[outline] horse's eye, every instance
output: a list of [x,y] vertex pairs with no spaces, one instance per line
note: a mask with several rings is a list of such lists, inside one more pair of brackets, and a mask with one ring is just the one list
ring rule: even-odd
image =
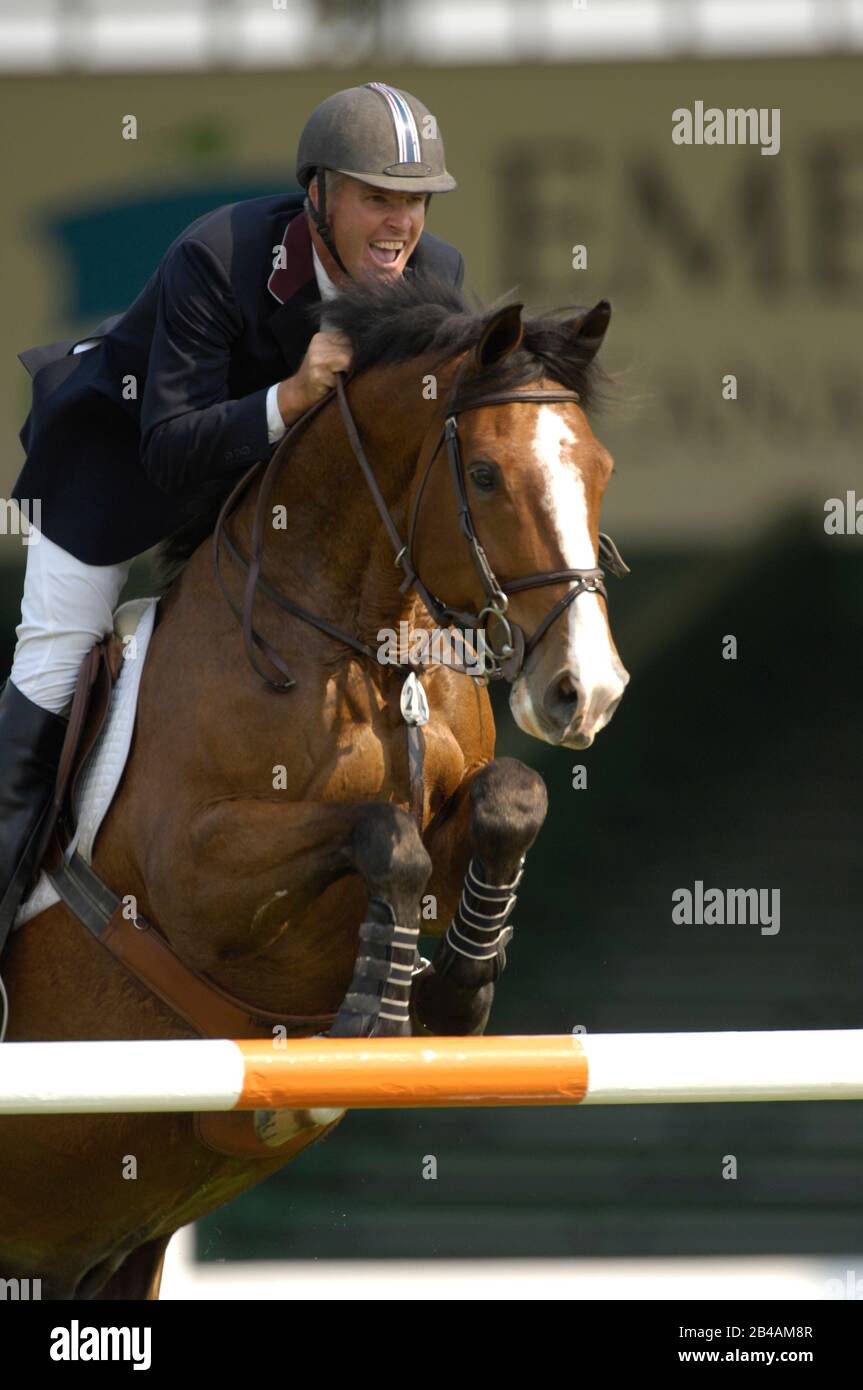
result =
[[497,469],[489,464],[479,464],[470,469],[469,474],[471,481],[478,491],[487,493],[493,491],[497,485],[498,477]]

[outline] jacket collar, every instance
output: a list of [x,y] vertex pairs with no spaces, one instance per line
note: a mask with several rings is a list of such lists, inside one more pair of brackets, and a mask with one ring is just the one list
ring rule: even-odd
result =
[[277,307],[268,319],[268,325],[278,343],[287,366],[294,373],[300,364],[313,334],[314,328],[305,309],[321,300],[314,269],[311,239],[307,217],[302,209],[288,222],[281,243],[283,253],[279,260],[283,263],[273,270],[267,281],[267,288]]
[[275,300],[282,305],[286,303],[310,280],[315,280],[310,229],[305,212],[301,209],[288,223],[283,236],[280,249],[283,253],[280,258],[284,263],[273,270],[267,282],[267,288]]

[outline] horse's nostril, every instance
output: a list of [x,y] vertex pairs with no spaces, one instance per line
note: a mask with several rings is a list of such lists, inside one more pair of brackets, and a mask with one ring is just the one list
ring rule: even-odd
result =
[[581,698],[581,688],[576,678],[570,672],[564,672],[559,676],[550,682],[546,690],[543,701],[546,713],[558,726],[565,727],[571,722],[575,715]]
[[559,679],[557,683],[557,698],[566,703],[577,703],[579,696],[579,687],[577,681],[568,673],[564,673]]

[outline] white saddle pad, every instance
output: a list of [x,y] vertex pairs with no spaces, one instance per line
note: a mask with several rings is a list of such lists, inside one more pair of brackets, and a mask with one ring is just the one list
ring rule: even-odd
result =
[[[158,598],[145,598],[129,601],[118,608],[114,616],[114,630],[126,640],[125,659],[113,690],[111,703],[105,724],[80,776],[74,804],[78,827],[75,847],[87,863],[91,863],[96,835],[116,793],[127,760],[132,739],[140,682],[153,629]],[[19,906],[14,927],[20,927],[61,899],[45,873],[41,873],[28,899]]]

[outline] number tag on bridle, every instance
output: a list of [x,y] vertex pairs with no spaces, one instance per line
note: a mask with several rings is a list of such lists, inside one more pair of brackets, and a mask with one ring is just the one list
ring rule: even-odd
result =
[[401,714],[406,724],[418,726],[427,723],[429,719],[429,708],[427,696],[422,685],[415,672],[411,671],[406,678],[402,687],[400,701]]

